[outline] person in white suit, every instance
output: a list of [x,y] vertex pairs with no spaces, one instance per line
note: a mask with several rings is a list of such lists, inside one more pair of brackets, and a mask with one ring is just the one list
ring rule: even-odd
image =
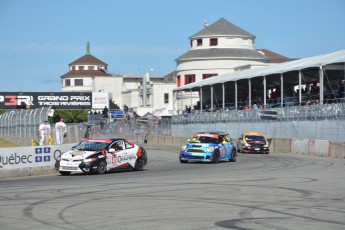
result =
[[56,144],[63,144],[64,137],[68,136],[67,135],[67,127],[65,123],[64,122],[64,118],[61,118],[60,121],[55,124],[56,140]]
[[40,141],[39,145],[48,145],[49,143],[49,138],[51,135],[51,129],[50,125],[49,125],[47,120],[45,120],[44,123],[42,123],[39,127],[39,133]]

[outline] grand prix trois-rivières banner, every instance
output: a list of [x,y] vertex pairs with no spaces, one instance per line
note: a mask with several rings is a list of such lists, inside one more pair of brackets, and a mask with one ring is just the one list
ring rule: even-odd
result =
[[[0,109],[32,109],[44,107],[51,107],[57,109],[93,109],[93,103],[95,103],[96,107],[99,108],[109,107],[108,97],[108,93],[99,93],[83,92],[85,93],[77,92],[0,92]],[[102,98],[101,102],[98,98]]]

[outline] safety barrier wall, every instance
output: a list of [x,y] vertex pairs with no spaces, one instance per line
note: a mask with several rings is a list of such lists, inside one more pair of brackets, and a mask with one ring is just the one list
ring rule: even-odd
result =
[[329,156],[333,158],[336,158],[345,159],[345,143],[343,142],[336,142],[330,141],[329,152]]
[[39,146],[22,147],[8,148],[1,148],[0,161],[0,179],[8,178],[21,177],[33,176],[38,175],[45,175],[49,174],[56,173],[54,166],[57,158],[64,152],[71,148],[75,144],[65,144],[63,145]]
[[[17,148],[2,148],[0,156],[0,179],[19,177],[35,176],[40,175],[48,175],[57,174],[54,167],[55,161],[60,152],[68,151],[75,143],[70,144],[45,146],[15,147]],[[270,153],[289,153],[332,158],[345,159],[345,142],[339,142],[320,140],[312,140],[304,139],[300,140],[296,139],[289,139],[278,138],[270,140]],[[153,146],[172,147],[176,148],[176,154],[178,154],[179,149],[186,143],[188,138],[184,137],[157,136],[149,135],[145,137],[137,135],[125,135],[124,137],[143,146]],[[237,139],[233,139],[234,143],[236,143]]]
[[[307,155],[325,157],[337,158],[341,159],[345,159],[345,142],[339,142],[323,140],[295,139],[277,138],[269,140],[271,145],[269,145],[271,153],[290,153]],[[145,144],[156,146],[171,147],[175,147],[180,148],[187,142],[188,138],[184,137],[156,136],[147,135],[146,139],[146,144],[145,139],[137,138],[141,136],[133,135],[126,135],[125,138],[129,139],[139,144]],[[236,146],[237,139],[233,139]]]

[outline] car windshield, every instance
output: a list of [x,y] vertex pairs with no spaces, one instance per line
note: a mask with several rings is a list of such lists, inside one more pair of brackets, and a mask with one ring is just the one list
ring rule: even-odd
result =
[[265,138],[263,136],[249,135],[245,137],[247,142],[249,141],[249,142],[253,141],[256,142],[254,141],[261,142],[266,142]]
[[197,136],[193,138],[191,142],[200,143],[209,143],[216,144],[218,143],[218,139],[216,138],[205,136]]
[[103,149],[107,146],[107,143],[103,142],[81,142],[76,146],[72,147],[77,150],[88,151],[99,151]]

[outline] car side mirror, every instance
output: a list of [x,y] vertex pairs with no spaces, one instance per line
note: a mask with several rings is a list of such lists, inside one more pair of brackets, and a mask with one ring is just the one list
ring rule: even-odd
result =
[[271,138],[267,139],[267,140],[269,144],[269,148],[272,142],[272,138]]
[[116,152],[115,151],[115,149],[113,148],[111,148],[107,151],[110,153]]

